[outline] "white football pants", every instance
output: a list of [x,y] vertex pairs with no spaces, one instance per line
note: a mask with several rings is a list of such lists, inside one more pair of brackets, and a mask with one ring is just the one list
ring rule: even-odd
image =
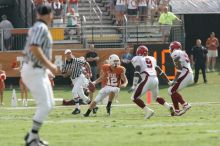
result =
[[84,102],[85,100],[85,102],[89,100],[89,99],[84,93],[84,89],[88,84],[88,79],[84,76],[86,75],[82,74],[80,76],[74,79],[70,79],[72,80],[72,84],[74,85],[72,91],[73,98],[81,98]]
[[37,108],[35,115],[34,114],[33,120],[38,122],[42,123],[48,115],[55,103],[52,89],[51,84],[49,80],[47,71],[45,69],[37,68],[33,68],[31,64],[24,64],[21,71],[21,76],[23,80],[24,83],[30,91],[36,102]]

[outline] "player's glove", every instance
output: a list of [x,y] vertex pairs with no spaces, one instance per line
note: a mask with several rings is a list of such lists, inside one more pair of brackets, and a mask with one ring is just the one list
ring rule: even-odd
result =
[[169,81],[168,84],[169,85],[171,86],[177,83],[177,81],[173,80],[174,81]]
[[130,93],[134,91],[136,87],[134,86],[132,86],[128,91],[128,93]]

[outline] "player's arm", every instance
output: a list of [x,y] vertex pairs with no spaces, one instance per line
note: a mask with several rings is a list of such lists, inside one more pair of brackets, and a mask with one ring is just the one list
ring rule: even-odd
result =
[[126,70],[125,72],[125,68],[123,68],[123,71],[121,75],[121,78],[123,82],[124,83],[120,85],[120,88],[125,88],[127,86],[128,82],[127,78],[125,74]]
[[101,70],[100,77],[91,83],[93,83],[95,85],[99,83],[104,79],[105,75],[106,74],[102,71],[104,70]]
[[159,76],[160,76],[164,79],[165,79],[167,83],[170,81],[167,76],[166,73],[165,74],[159,66],[156,66],[155,68]]
[[88,62],[84,62],[86,63],[84,64],[86,69],[88,70],[89,77],[92,77],[92,73],[91,68]]
[[176,57],[178,58],[174,58],[173,61],[175,66],[177,70],[181,71],[182,70],[182,66],[180,61],[180,57]]
[[169,85],[171,86],[175,84],[176,82],[177,84],[177,81],[181,73],[182,67],[181,63],[179,59],[179,57],[178,57],[174,59],[173,59],[175,67],[176,67],[177,71],[175,75],[175,77],[173,81],[168,82]]
[[61,73],[64,78],[66,78],[70,76],[70,75],[69,71],[67,74],[67,68],[66,70],[67,66],[66,61],[65,61],[62,67]]
[[34,45],[31,45],[29,49],[30,49],[30,50],[33,54],[41,63],[41,64],[50,70],[54,73],[56,73],[58,70],[56,66],[57,65],[55,65],[48,59],[46,57],[43,53],[42,49],[38,46]]
[[133,84],[131,88],[128,92],[131,92],[135,89],[141,78],[140,72],[141,68],[138,64],[135,68],[133,80]]

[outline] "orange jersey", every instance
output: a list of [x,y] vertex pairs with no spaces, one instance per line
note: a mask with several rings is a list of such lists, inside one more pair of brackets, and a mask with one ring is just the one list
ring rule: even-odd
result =
[[121,83],[121,74],[125,73],[125,68],[121,66],[117,66],[117,67],[112,69],[110,64],[104,64],[102,67],[102,73],[104,74],[104,78],[102,82],[103,86],[107,85],[109,86],[118,87]]
[[216,37],[212,38],[210,38],[212,37],[208,38],[206,42],[206,47],[207,45],[208,50],[217,50],[219,45],[218,39]]

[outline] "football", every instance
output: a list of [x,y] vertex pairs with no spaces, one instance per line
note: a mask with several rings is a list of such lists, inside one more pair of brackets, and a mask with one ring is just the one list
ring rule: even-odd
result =
[[96,88],[94,84],[90,81],[88,85],[89,92],[90,90],[92,93],[95,92]]

